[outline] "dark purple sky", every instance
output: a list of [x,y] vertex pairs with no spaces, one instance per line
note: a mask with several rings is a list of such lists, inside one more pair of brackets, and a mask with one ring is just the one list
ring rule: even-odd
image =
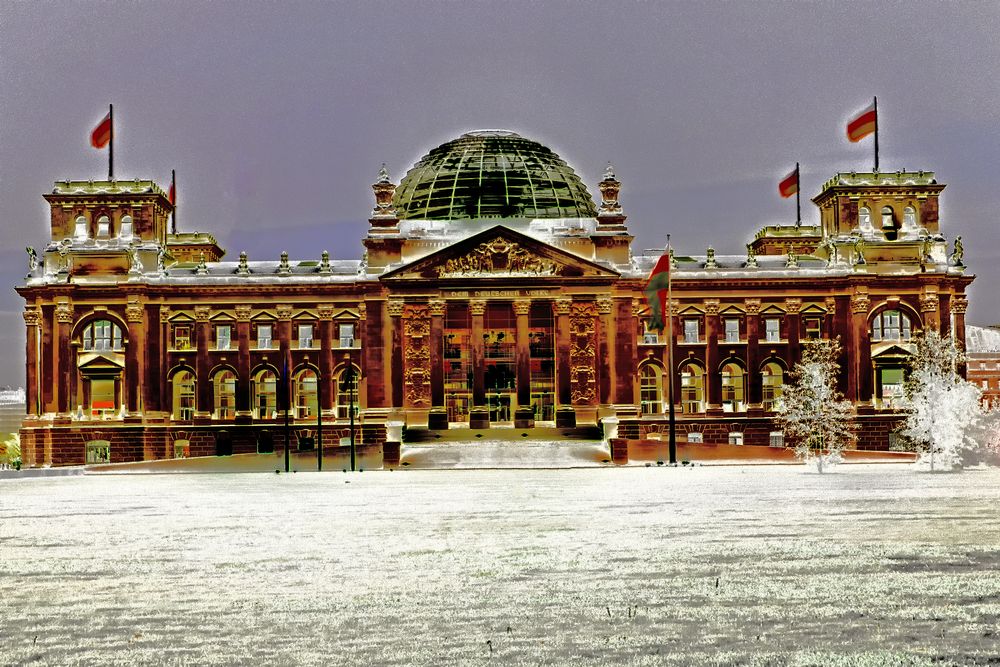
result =
[[[621,2],[369,2],[252,2],[0,2],[0,281],[14,286],[26,271],[25,245],[42,246],[48,240],[46,204],[41,197],[58,178],[106,178],[106,153],[89,148],[88,132],[115,103],[117,177],[169,180],[170,168],[177,169],[181,230],[214,232],[233,258],[245,248],[252,259],[274,259],[286,248],[293,258],[359,257],[378,166],[385,161],[396,181],[427,150],[472,128],[507,128],[543,142],[569,161],[593,192],[608,159],[615,165],[637,250],[662,244],[669,232],[679,253],[701,253],[711,243],[720,254],[741,252],[761,224],[794,221],[794,201],[777,197],[777,180],[801,161],[804,222],[818,219],[808,199],[838,170],[868,170],[873,165],[871,140],[849,145],[844,136],[845,121],[879,95],[881,169],[933,170],[948,187],[942,201],[941,229],[950,240],[963,234],[969,270],[977,274],[968,315],[972,324],[1000,322],[1000,259],[996,213],[1000,207],[1000,3],[732,2],[625,3]],[[8,352],[0,360],[0,383],[23,384],[23,328],[20,298],[10,289],[0,296],[0,335]]]

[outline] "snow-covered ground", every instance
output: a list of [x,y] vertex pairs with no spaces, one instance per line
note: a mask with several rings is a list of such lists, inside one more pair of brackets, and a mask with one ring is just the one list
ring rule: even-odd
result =
[[89,475],[60,478],[0,480],[0,664],[413,664],[852,665],[995,664],[1000,658],[1000,469],[947,474],[918,473],[909,465],[853,465],[819,476],[797,466],[368,472],[316,474]]

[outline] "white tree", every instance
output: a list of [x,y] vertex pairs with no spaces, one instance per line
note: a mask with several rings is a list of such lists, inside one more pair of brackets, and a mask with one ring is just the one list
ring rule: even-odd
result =
[[796,456],[822,473],[825,466],[839,463],[842,459],[841,452],[852,442],[854,429],[852,403],[843,398],[836,386],[839,367],[837,362],[840,352],[839,340],[808,340],[804,345],[802,357],[790,373],[793,383],[782,385],[782,394],[776,405],[778,422],[795,443]]
[[934,330],[915,337],[915,352],[910,361],[910,373],[905,386],[906,396],[905,406],[910,410],[901,433],[915,442],[921,454],[920,462],[931,469],[952,470],[961,467],[964,459],[978,451],[986,422],[979,388],[960,376],[957,369],[965,357],[952,340],[943,338]]

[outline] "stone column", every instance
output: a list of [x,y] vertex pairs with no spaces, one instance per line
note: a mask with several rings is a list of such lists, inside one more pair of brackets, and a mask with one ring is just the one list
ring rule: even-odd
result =
[[469,305],[471,316],[471,357],[473,377],[473,406],[470,410],[470,428],[489,428],[489,411],[486,403],[485,380],[485,354],[483,337],[486,302],[482,300],[470,300]]
[[142,402],[141,389],[145,375],[147,341],[145,339],[144,308],[137,298],[129,296],[125,311],[128,330],[128,343],[126,347],[125,386],[126,414],[130,417],[140,417],[141,413],[145,408]]
[[73,307],[67,300],[57,303],[55,314],[57,325],[56,330],[57,352],[54,377],[56,390],[56,412],[61,416],[68,418],[71,407],[69,404],[70,386],[75,376],[75,369],[70,368],[71,352],[71,327],[73,320]]
[[404,310],[404,304],[402,300],[392,299],[387,302],[387,308],[391,321],[391,341],[389,365],[390,369],[390,406],[396,408],[402,408],[404,404],[403,353],[403,346],[402,317]]
[[26,382],[25,389],[26,395],[25,414],[36,416],[40,414],[39,406],[38,365],[38,345],[40,332],[41,312],[35,307],[28,307],[22,313],[26,328]]
[[568,298],[559,298],[552,301],[556,322],[556,380],[557,390],[556,413],[556,426],[562,428],[575,426],[575,412],[572,407],[572,396],[571,392],[572,370],[570,355],[570,319],[569,314],[572,301]]
[[[954,339],[958,348],[964,352],[966,348],[965,342],[966,338],[966,334],[965,315],[967,310],[968,300],[966,296],[961,294],[957,294],[951,300],[950,309],[952,317],[954,321]],[[967,364],[963,362],[959,364],[957,371],[961,377],[967,378]]]
[[826,313],[823,322],[822,339],[829,339],[833,337],[833,331],[835,330],[836,298],[832,297],[826,297],[825,302]]
[[619,412],[626,408],[631,412],[635,410],[634,379],[637,367],[637,328],[635,311],[632,297],[615,297],[613,301],[613,310],[611,317],[614,328],[613,334],[609,340],[609,345],[613,346],[613,360],[612,395]]
[[209,344],[210,310],[208,306],[195,306],[195,314],[196,356],[197,388],[195,420],[206,420],[210,418],[213,409],[212,400],[212,384],[210,376],[211,366],[211,361],[209,353]]
[[760,299],[745,299],[747,348],[748,400],[748,413],[762,411],[762,384],[761,365],[762,361],[759,344],[760,332]]
[[429,339],[431,323],[428,305],[419,303],[407,303],[404,308],[403,324],[404,391],[404,405],[415,410],[428,411],[432,405],[431,398],[430,344]]
[[239,304],[235,306],[236,320],[236,329],[238,350],[236,366],[237,370],[236,409],[235,419],[236,423],[248,423],[252,421],[252,384],[250,375],[251,371],[250,345],[251,331],[251,306],[247,304]]
[[[160,411],[170,414],[173,408],[172,401],[172,388],[168,376],[170,370],[169,363],[169,350],[172,346],[171,334],[169,322],[172,313],[169,306],[163,304],[159,309],[160,350],[159,359],[159,381],[158,385],[159,389],[157,399]],[[198,379],[196,377],[196,388]]]
[[615,351],[615,331],[612,310],[613,301],[609,298],[605,297],[597,299],[595,303],[599,319],[597,351],[598,402],[603,406],[608,406],[615,403],[613,381],[613,375]]
[[159,312],[160,308],[158,304],[147,302],[144,307],[145,315],[145,332],[146,338],[145,365],[146,369],[142,381],[141,391],[144,416],[148,420],[152,418],[158,421],[162,421],[161,395],[157,389],[160,385],[161,381],[162,338]]
[[38,384],[42,408],[42,413],[48,413],[55,412],[56,408],[55,402],[57,362],[56,343],[54,338],[56,329],[55,312],[54,306],[50,304],[41,307],[42,314],[40,332],[40,348],[41,362],[39,366],[39,375]]
[[318,363],[321,400],[320,409],[324,417],[334,417],[334,410],[336,385],[334,379],[333,334],[334,324],[333,320],[334,306],[331,302],[318,305],[320,348]]
[[[275,309],[278,320],[276,333],[279,345],[278,366],[278,382],[280,386],[278,390],[279,397],[283,397],[285,403],[279,398],[279,415],[284,418],[280,411],[284,409],[290,410],[289,420],[294,422],[295,414],[294,405],[293,376],[294,370],[291,351],[292,325],[291,321],[293,309],[290,304],[277,304]],[[287,377],[283,378],[284,369],[287,369]]]
[[705,303],[706,323],[706,353],[705,357],[706,369],[707,397],[708,401],[707,413],[722,415],[721,396],[721,378],[719,368],[720,361],[718,344],[719,326],[719,301],[715,299],[707,299]]
[[801,323],[801,299],[797,298],[789,298],[785,300],[785,306],[787,322],[787,330],[788,350],[789,356],[795,363],[801,359],[801,347],[800,343]]
[[517,405],[514,415],[514,422],[515,428],[530,428],[534,426],[534,414],[531,408],[531,385],[530,380],[531,370],[529,336],[529,317],[531,306],[530,300],[520,300],[512,302],[516,321],[516,349],[515,353]]
[[362,384],[359,389],[363,388],[367,408],[387,408],[387,388],[388,378],[385,353],[391,343],[391,334],[385,324],[388,317],[386,301],[373,300],[360,304],[359,309],[362,318],[359,324],[361,328],[361,364]]
[[940,331],[939,298],[937,292],[926,292],[920,296],[919,302],[921,314],[923,321],[923,329],[926,331]]
[[439,299],[429,301],[430,325],[429,347],[430,359],[430,376],[431,410],[428,416],[428,429],[448,429],[448,418],[445,406],[444,392],[443,328],[447,302]]
[[855,401],[859,404],[869,404],[872,396],[871,385],[871,352],[868,334],[867,319],[871,304],[867,293],[860,292],[852,295],[851,304],[851,327],[847,358],[852,360],[851,372],[848,378],[848,398]]

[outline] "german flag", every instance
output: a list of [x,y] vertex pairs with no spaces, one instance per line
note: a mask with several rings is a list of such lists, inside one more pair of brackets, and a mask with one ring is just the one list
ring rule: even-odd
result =
[[92,132],[91,137],[91,145],[96,149],[102,149],[110,143],[112,132],[112,120],[110,111],[99,123]]
[[852,142],[856,142],[877,131],[877,109],[873,101],[873,104],[863,110],[852,120],[847,125],[847,138]]
[[778,190],[781,197],[788,198],[799,191],[799,169],[798,166],[779,183]]
[[667,293],[669,285],[670,269],[671,265],[669,248],[658,260],[648,279],[644,291],[650,308],[649,329],[661,331],[665,328],[665,317]]

